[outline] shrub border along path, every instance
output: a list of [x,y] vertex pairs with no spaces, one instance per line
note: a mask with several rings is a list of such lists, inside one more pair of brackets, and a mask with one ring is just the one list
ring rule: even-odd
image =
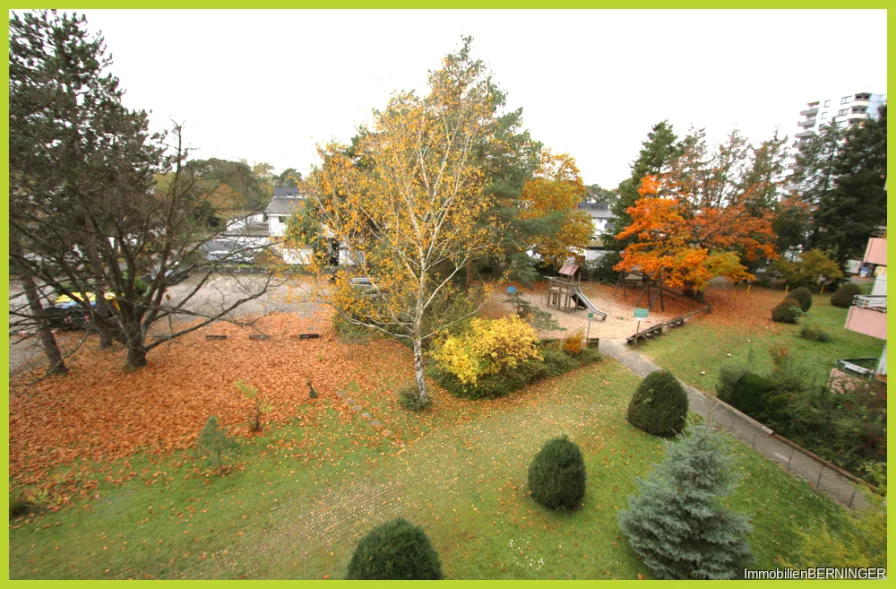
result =
[[[771,430],[746,416],[725,407],[714,397],[682,382],[689,399],[690,410],[707,419],[712,413],[712,423],[729,431],[737,438],[771,460],[785,466],[787,471],[808,481],[811,485],[839,503],[852,507],[864,508],[868,505],[859,489],[865,485],[855,483],[807,454],[773,437]],[[662,368],[641,354],[628,347],[625,339],[604,339],[601,346],[601,352],[616,359],[636,375],[643,377]]]

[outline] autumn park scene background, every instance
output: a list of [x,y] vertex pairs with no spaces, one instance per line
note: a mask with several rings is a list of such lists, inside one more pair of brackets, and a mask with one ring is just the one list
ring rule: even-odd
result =
[[[428,73],[426,91],[395,90],[354,135],[320,143],[309,171],[194,156],[187,127],[174,123],[165,134],[150,132],[150,113],[125,107],[110,50],[82,16],[53,12],[10,13],[9,78],[9,577],[21,579],[733,579],[756,570],[886,566],[886,375],[875,374],[886,340],[845,328],[851,306],[872,297],[874,278],[849,270],[886,231],[886,105],[860,126],[827,126],[795,147],[781,130],[755,143],[734,129],[719,143],[708,142],[705,128],[677,129],[665,119],[649,128],[631,162],[631,175],[612,190],[584,183],[574,155],[537,139],[471,37],[462,37]],[[607,212],[600,233],[589,210]],[[850,374],[841,359],[866,366]]]

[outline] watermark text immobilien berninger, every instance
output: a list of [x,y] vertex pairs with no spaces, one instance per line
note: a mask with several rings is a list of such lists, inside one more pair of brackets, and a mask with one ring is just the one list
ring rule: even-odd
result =
[[809,579],[818,580],[825,579],[829,580],[836,579],[886,579],[886,569],[879,567],[857,567],[847,568],[825,567],[816,567],[806,569],[784,568],[778,568],[770,570],[756,570],[744,569],[744,579]]

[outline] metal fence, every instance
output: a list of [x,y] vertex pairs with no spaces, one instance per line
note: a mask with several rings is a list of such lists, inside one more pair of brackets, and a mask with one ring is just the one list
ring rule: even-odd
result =
[[759,452],[769,459],[778,463],[786,472],[804,479],[812,486],[838,502],[849,507],[861,508],[868,505],[862,490],[874,490],[873,486],[848,472],[776,433],[766,426],[716,398],[709,397],[693,387],[687,387],[692,408],[710,421],[716,429],[722,429],[732,434],[735,438]]

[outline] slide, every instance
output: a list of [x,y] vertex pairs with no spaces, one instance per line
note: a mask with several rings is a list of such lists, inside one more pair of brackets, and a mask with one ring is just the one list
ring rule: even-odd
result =
[[576,287],[570,297],[576,302],[577,309],[586,309],[598,315],[604,321],[608,314],[596,308],[578,287]]

